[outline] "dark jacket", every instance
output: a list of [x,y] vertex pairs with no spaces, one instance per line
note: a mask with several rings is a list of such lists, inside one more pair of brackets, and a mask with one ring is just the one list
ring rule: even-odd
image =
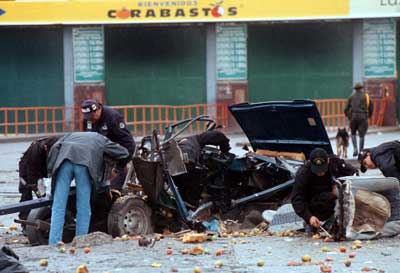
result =
[[333,184],[333,177],[339,177],[352,175],[357,173],[357,169],[338,157],[332,155],[329,159],[329,169],[322,178],[311,172],[311,164],[309,160],[297,171],[295,179],[295,184],[293,189],[291,202],[296,213],[308,223],[310,219],[313,215],[309,208],[309,204],[314,197],[325,192],[332,192]]
[[99,120],[96,123],[86,120],[83,121],[83,127],[84,131],[90,131],[99,133],[105,136],[110,139],[110,140],[119,144],[127,149],[131,158],[135,150],[135,143],[133,138],[130,132],[127,128],[122,116],[117,110],[101,105],[102,109],[102,113]]
[[366,120],[372,116],[373,112],[373,104],[371,100],[370,99],[368,104],[367,101],[367,94],[363,92],[357,91],[348,98],[346,106],[344,111],[346,116],[349,120]]
[[127,149],[118,144],[113,142],[104,136],[94,132],[76,132],[67,134],[55,143],[49,152],[47,164],[49,176],[56,176],[57,171],[63,162],[67,159],[76,164],[83,165],[87,167],[90,175],[96,186],[102,187],[103,178],[104,168],[104,156],[106,155],[115,160],[120,160],[129,157]]
[[201,156],[201,151],[206,145],[210,145],[219,146],[221,152],[225,153],[229,152],[230,148],[229,142],[229,138],[226,137],[225,134],[217,130],[212,130],[196,135],[186,137],[178,141],[179,146],[184,154],[185,163],[191,162],[196,165],[198,164]]
[[33,142],[31,144],[25,152],[19,162],[19,173],[20,181],[19,188],[20,194],[25,189],[30,191],[35,189],[37,185],[37,182],[39,179],[47,177],[47,168],[46,164],[48,152],[54,144],[61,136],[52,136],[40,138]]
[[372,160],[375,164],[382,172],[384,176],[389,177],[394,177],[400,179],[400,141],[390,141],[392,142],[387,142],[369,150]]

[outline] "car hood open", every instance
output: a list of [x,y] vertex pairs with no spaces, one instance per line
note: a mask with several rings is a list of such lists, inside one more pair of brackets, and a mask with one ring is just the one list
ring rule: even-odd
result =
[[330,141],[315,103],[310,100],[296,100],[294,101],[271,102],[257,103],[245,103],[228,106],[230,111],[248,138],[255,152],[259,149],[286,152],[303,152],[308,159],[311,150],[317,147],[324,148],[329,154],[333,153]]

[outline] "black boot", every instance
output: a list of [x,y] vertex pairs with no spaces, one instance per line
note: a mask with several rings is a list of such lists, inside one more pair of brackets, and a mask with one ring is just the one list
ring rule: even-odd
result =
[[358,139],[360,139],[359,143],[360,141],[360,152],[362,152],[364,148],[365,137],[361,137]]
[[353,146],[353,157],[357,157],[358,155],[357,140],[356,135],[351,135],[352,142]]

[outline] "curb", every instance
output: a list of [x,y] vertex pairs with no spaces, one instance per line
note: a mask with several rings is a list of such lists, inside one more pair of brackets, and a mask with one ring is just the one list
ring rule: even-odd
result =
[[[32,141],[42,137],[51,136],[60,136],[65,134],[63,133],[53,133],[51,134],[34,134],[30,135],[8,136],[0,136],[0,143],[14,143]],[[383,133],[400,131],[400,127],[396,126],[390,126],[388,127],[370,128],[368,131],[367,135],[375,133]],[[250,145],[251,144],[247,141],[245,142],[238,142],[237,141],[236,146]],[[232,133],[234,134],[227,134],[228,136],[235,137],[235,136],[246,137],[244,134]],[[336,133],[328,133],[328,136],[330,140],[331,140],[335,139]],[[140,142],[142,138],[143,137],[134,137],[136,143]]]

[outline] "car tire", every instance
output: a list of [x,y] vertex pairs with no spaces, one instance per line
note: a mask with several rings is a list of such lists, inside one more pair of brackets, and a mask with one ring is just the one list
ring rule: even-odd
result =
[[[47,245],[49,237],[49,230],[45,231],[44,230],[36,229],[36,227],[31,225],[26,225],[26,234],[31,245],[35,246],[38,245]],[[50,224],[51,214],[51,207],[47,206],[46,207],[36,208],[38,209],[31,210],[26,221],[34,223],[38,220],[46,222]],[[67,243],[71,242],[74,237],[75,230],[68,230],[64,229],[63,234],[63,239],[62,237],[63,242]],[[65,223],[70,224],[73,220],[71,213],[67,210]]]
[[145,235],[153,232],[152,222],[151,218],[152,212],[150,208],[143,200],[133,196],[124,196],[117,199],[114,203],[109,213],[108,218],[107,225],[108,233],[114,237],[117,237],[125,235],[134,236],[141,235]]

